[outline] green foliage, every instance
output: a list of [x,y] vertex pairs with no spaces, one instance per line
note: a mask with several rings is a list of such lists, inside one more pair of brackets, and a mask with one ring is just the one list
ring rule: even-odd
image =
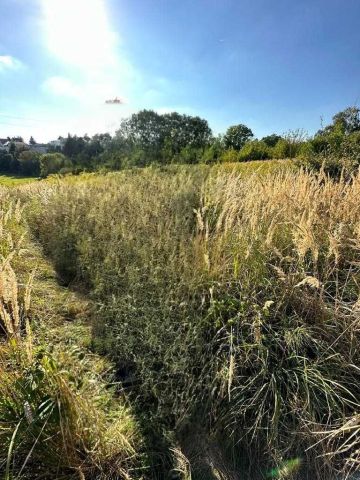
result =
[[212,139],[210,145],[205,148],[201,159],[201,162],[207,164],[212,164],[221,161],[221,157],[224,151],[223,138],[219,134],[219,136]]
[[226,149],[228,150],[223,151],[220,157],[220,161],[223,163],[229,163],[238,162],[239,160],[239,153],[237,150],[233,149]]
[[187,158],[190,163],[194,163],[194,156],[196,151],[205,148],[209,143],[211,135],[211,131],[206,120],[196,117],[186,115],[182,115],[175,112],[161,115],[151,110],[144,110],[132,115],[129,119],[123,120],[115,138],[122,145],[126,144],[131,146],[136,152],[143,151],[146,157],[146,162],[140,158],[141,162],[137,163],[138,158],[136,154],[130,153],[129,163],[138,166],[144,166],[144,164],[162,162],[167,163],[171,163],[174,157],[180,158],[180,164]]
[[250,128],[242,124],[238,124],[228,128],[224,136],[224,143],[225,147],[229,149],[233,149],[239,151],[245,144],[247,142],[253,137],[253,133]]
[[322,151],[318,154],[314,152],[309,152],[301,157],[299,162],[301,165],[316,171],[322,169],[333,178],[338,178],[342,175],[349,179],[353,174],[357,172],[360,166],[360,132],[355,132],[342,139],[341,143],[333,145],[328,145],[326,150]]
[[289,158],[290,152],[290,146],[288,141],[284,139],[280,139],[273,148],[272,150],[272,154],[274,158],[279,159],[285,158]]
[[332,133],[339,133],[343,135],[348,135],[352,133],[360,130],[360,109],[354,106],[353,107],[349,107],[333,116],[332,123],[321,130],[317,134],[317,136],[325,136]]
[[63,154],[73,160],[80,154],[81,154],[86,145],[84,138],[75,136],[72,136],[69,134],[66,140],[62,150]]
[[55,174],[60,172],[63,168],[71,165],[71,163],[66,157],[66,156],[60,153],[50,153],[40,156],[40,173],[41,177],[46,177],[51,174]]
[[11,169],[13,161],[13,157],[11,154],[4,151],[0,151],[0,172],[5,173],[11,172]]
[[[312,155],[318,156],[328,154],[343,156],[343,150],[349,152],[349,147],[343,144],[343,140],[359,130],[359,110],[355,107],[351,107],[333,116],[333,123],[317,133],[313,138],[309,139],[303,130],[299,129],[288,132],[281,136],[274,133],[259,140],[253,139],[254,135],[250,128],[243,124],[234,125],[228,128],[224,136],[213,137],[207,121],[198,117],[180,114],[176,112],[161,114],[151,110],[142,110],[123,120],[114,137],[109,134],[97,134],[90,138],[87,134],[82,137],[68,135],[62,148],[49,146],[49,153],[63,153],[69,160],[63,165],[50,168],[52,173],[68,174],[75,171],[118,170],[126,168],[146,167],[152,165],[215,163],[233,163],[237,161],[272,159],[298,158],[302,161]],[[3,171],[18,174],[22,171],[35,176],[39,173],[34,161],[34,171],[31,171],[30,161],[20,167],[19,155],[26,146],[20,137],[14,137],[10,146],[11,163],[9,158],[0,157],[0,168],[3,161]],[[307,165],[317,165],[322,162],[313,158]],[[50,173],[44,168],[43,175]],[[334,157],[330,163],[337,162]]]
[[306,159],[311,157],[314,156],[315,152],[316,152],[316,148],[313,143],[314,142],[310,140],[306,142],[302,143],[297,154],[297,157],[301,159]]
[[174,163],[185,164],[197,164],[201,162],[203,158],[203,150],[199,148],[193,147],[189,145],[180,150],[180,151],[173,159]]
[[20,153],[18,158],[19,166],[19,173],[24,176],[34,176],[38,177],[40,174],[40,155],[35,152],[26,150]]
[[265,143],[268,147],[274,147],[276,144],[281,138],[281,136],[274,133],[274,134],[269,135],[262,138],[261,141]]
[[353,173],[357,171],[360,165],[360,110],[356,107],[350,107],[335,115],[331,124],[320,130],[310,142],[305,152],[301,152],[299,163],[304,166],[311,169],[316,170],[324,169],[325,172],[335,178],[339,178],[343,174],[349,179]]
[[[245,144],[240,151],[238,157],[238,161],[262,160],[270,158],[271,153],[270,149],[264,141],[254,140]],[[284,158],[286,157],[281,157]]]

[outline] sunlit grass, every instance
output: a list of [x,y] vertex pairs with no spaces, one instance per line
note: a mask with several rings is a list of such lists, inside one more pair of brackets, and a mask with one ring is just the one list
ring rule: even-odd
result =
[[0,175],[0,186],[17,186],[23,184],[34,182],[38,179],[31,177],[12,176],[10,175]]
[[212,167],[215,170],[227,172],[233,172],[241,174],[251,174],[256,173],[261,174],[274,173],[278,173],[282,171],[293,171],[298,170],[293,160],[289,159],[284,159],[282,160],[263,160],[243,162],[229,163],[217,164]]

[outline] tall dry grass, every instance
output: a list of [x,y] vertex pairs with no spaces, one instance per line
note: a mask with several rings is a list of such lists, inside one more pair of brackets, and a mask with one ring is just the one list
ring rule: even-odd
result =
[[93,329],[93,344],[99,351],[108,353],[117,362],[119,378],[131,388],[140,409],[147,412],[154,428],[174,428],[185,443],[194,428],[206,428],[235,459],[247,452],[249,479],[275,465],[281,467],[285,461],[295,458],[291,475],[295,478],[335,478],[335,471],[350,472],[357,463],[358,432],[344,445],[341,427],[356,418],[360,400],[359,341],[359,314],[360,176],[335,182],[323,175],[316,176],[302,171],[246,176],[220,170],[210,174],[195,170],[165,172],[148,170],[92,177],[74,182],[62,181],[49,185],[24,187],[23,194],[32,193],[33,205],[29,217],[32,228],[53,260],[65,283],[76,282],[87,288],[98,304],[98,317]]

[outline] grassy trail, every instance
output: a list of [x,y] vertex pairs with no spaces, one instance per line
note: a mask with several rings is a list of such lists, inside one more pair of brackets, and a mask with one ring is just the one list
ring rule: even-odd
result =
[[92,303],[81,294],[60,285],[52,264],[45,258],[41,248],[28,233],[22,209],[18,204],[14,205],[7,196],[2,199],[2,229],[6,228],[6,235],[0,238],[1,261],[0,270],[0,457],[0,477],[7,480],[18,478],[67,479],[109,478],[130,479],[129,469],[143,465],[133,445],[141,449],[142,442],[137,425],[124,396],[119,394],[111,383],[113,379],[113,365],[105,358],[95,354],[90,349]]

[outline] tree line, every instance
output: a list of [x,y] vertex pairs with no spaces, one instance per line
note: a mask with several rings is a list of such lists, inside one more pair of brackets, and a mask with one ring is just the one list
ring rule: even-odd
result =
[[[48,153],[42,155],[30,149],[16,137],[13,138],[8,151],[0,151],[0,172],[5,173],[41,177],[57,173],[64,174],[103,169],[114,170],[152,165],[213,163],[222,162],[237,162],[253,160],[296,158],[305,165],[311,168],[318,168],[327,161],[329,173],[339,172],[350,161],[352,170],[360,165],[360,110],[356,107],[350,107],[334,115],[332,123],[319,130],[313,137],[309,137],[303,130],[290,131],[283,135],[273,134],[257,139],[250,128],[243,124],[230,126],[224,135],[214,136],[206,120],[199,117],[173,113],[159,114],[151,110],[143,110],[123,120],[114,136],[107,133],[81,137],[69,134],[60,147],[49,145]],[[32,136],[30,143],[35,144]]]

